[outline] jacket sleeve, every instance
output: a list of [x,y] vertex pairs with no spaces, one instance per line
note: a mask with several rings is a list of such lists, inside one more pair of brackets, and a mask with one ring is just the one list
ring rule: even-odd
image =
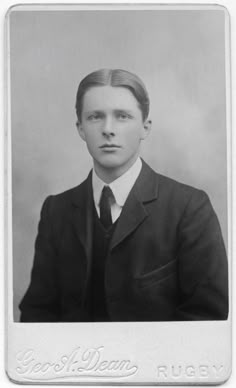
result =
[[179,236],[178,259],[179,263],[178,272],[180,287],[180,298],[179,305],[176,311],[176,320],[226,320],[228,316],[228,266],[226,252],[219,223],[215,213],[208,197],[203,191],[196,190],[191,197],[180,223],[178,232]]
[[21,310],[20,322],[53,322],[58,320],[59,308],[59,295],[57,283],[56,252],[53,244],[51,222],[49,214],[50,204],[52,197],[48,197],[45,201],[42,207],[37,236],[35,243],[35,252],[33,266],[31,273],[31,279],[29,287],[18,308]]

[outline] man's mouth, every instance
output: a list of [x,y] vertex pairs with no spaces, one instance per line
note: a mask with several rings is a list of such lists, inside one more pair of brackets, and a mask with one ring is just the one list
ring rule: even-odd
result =
[[118,145],[114,144],[104,144],[99,147],[100,148],[122,148]]

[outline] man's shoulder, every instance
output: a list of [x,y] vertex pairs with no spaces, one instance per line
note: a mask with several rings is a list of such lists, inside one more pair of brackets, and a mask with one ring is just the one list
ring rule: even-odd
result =
[[77,205],[83,202],[84,198],[85,200],[89,189],[89,176],[79,184],[62,192],[48,195],[48,196],[44,202],[48,202],[50,208],[55,211],[62,212],[63,210],[68,208],[68,206],[73,205]]
[[61,192],[53,194],[52,196],[56,199],[59,200],[67,200],[72,198],[70,197],[72,197],[78,193],[79,192],[84,190],[82,189],[86,189],[87,182],[87,178],[77,185],[67,189]]
[[204,190],[194,185],[191,185],[187,183],[169,176],[163,174],[156,171],[152,168],[145,162],[145,166],[151,171],[153,178],[158,186],[158,192],[162,197],[166,197],[166,199],[173,198],[182,202],[188,201],[192,198],[201,200],[202,199],[204,200],[209,199],[208,196]]
[[156,172],[157,178],[159,181],[160,185],[164,187],[166,189],[177,192],[186,193],[186,195],[191,195],[195,193],[201,193],[204,191],[203,190],[195,186],[193,186],[184,182],[180,181],[182,180],[177,180],[173,178]]

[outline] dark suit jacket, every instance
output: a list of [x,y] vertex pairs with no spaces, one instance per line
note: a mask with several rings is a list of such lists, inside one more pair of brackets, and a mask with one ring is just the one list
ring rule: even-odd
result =
[[[218,220],[207,195],[202,191],[180,183],[154,172],[144,161],[142,170],[129,195],[121,214],[111,242],[106,263],[105,278],[106,304],[111,321],[161,321],[184,320],[226,320],[228,315],[228,273],[226,253]],[[91,172],[87,179],[80,185],[61,194],[48,197],[42,208],[35,248],[35,254],[30,285],[20,305],[22,321],[51,322],[87,321],[85,302],[89,284],[92,255],[92,216],[93,202],[91,178]]]

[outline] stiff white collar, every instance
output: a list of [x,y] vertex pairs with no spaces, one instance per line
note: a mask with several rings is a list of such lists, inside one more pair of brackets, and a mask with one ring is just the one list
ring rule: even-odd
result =
[[[113,181],[108,185],[111,189],[114,195],[116,202],[119,206],[123,207],[128,196],[141,170],[142,166],[142,160],[138,157],[134,164],[122,175],[118,178]],[[101,194],[103,187],[108,183],[103,182],[97,175],[93,168],[92,178],[92,182],[94,201],[96,206],[99,206],[100,196],[101,198]]]

